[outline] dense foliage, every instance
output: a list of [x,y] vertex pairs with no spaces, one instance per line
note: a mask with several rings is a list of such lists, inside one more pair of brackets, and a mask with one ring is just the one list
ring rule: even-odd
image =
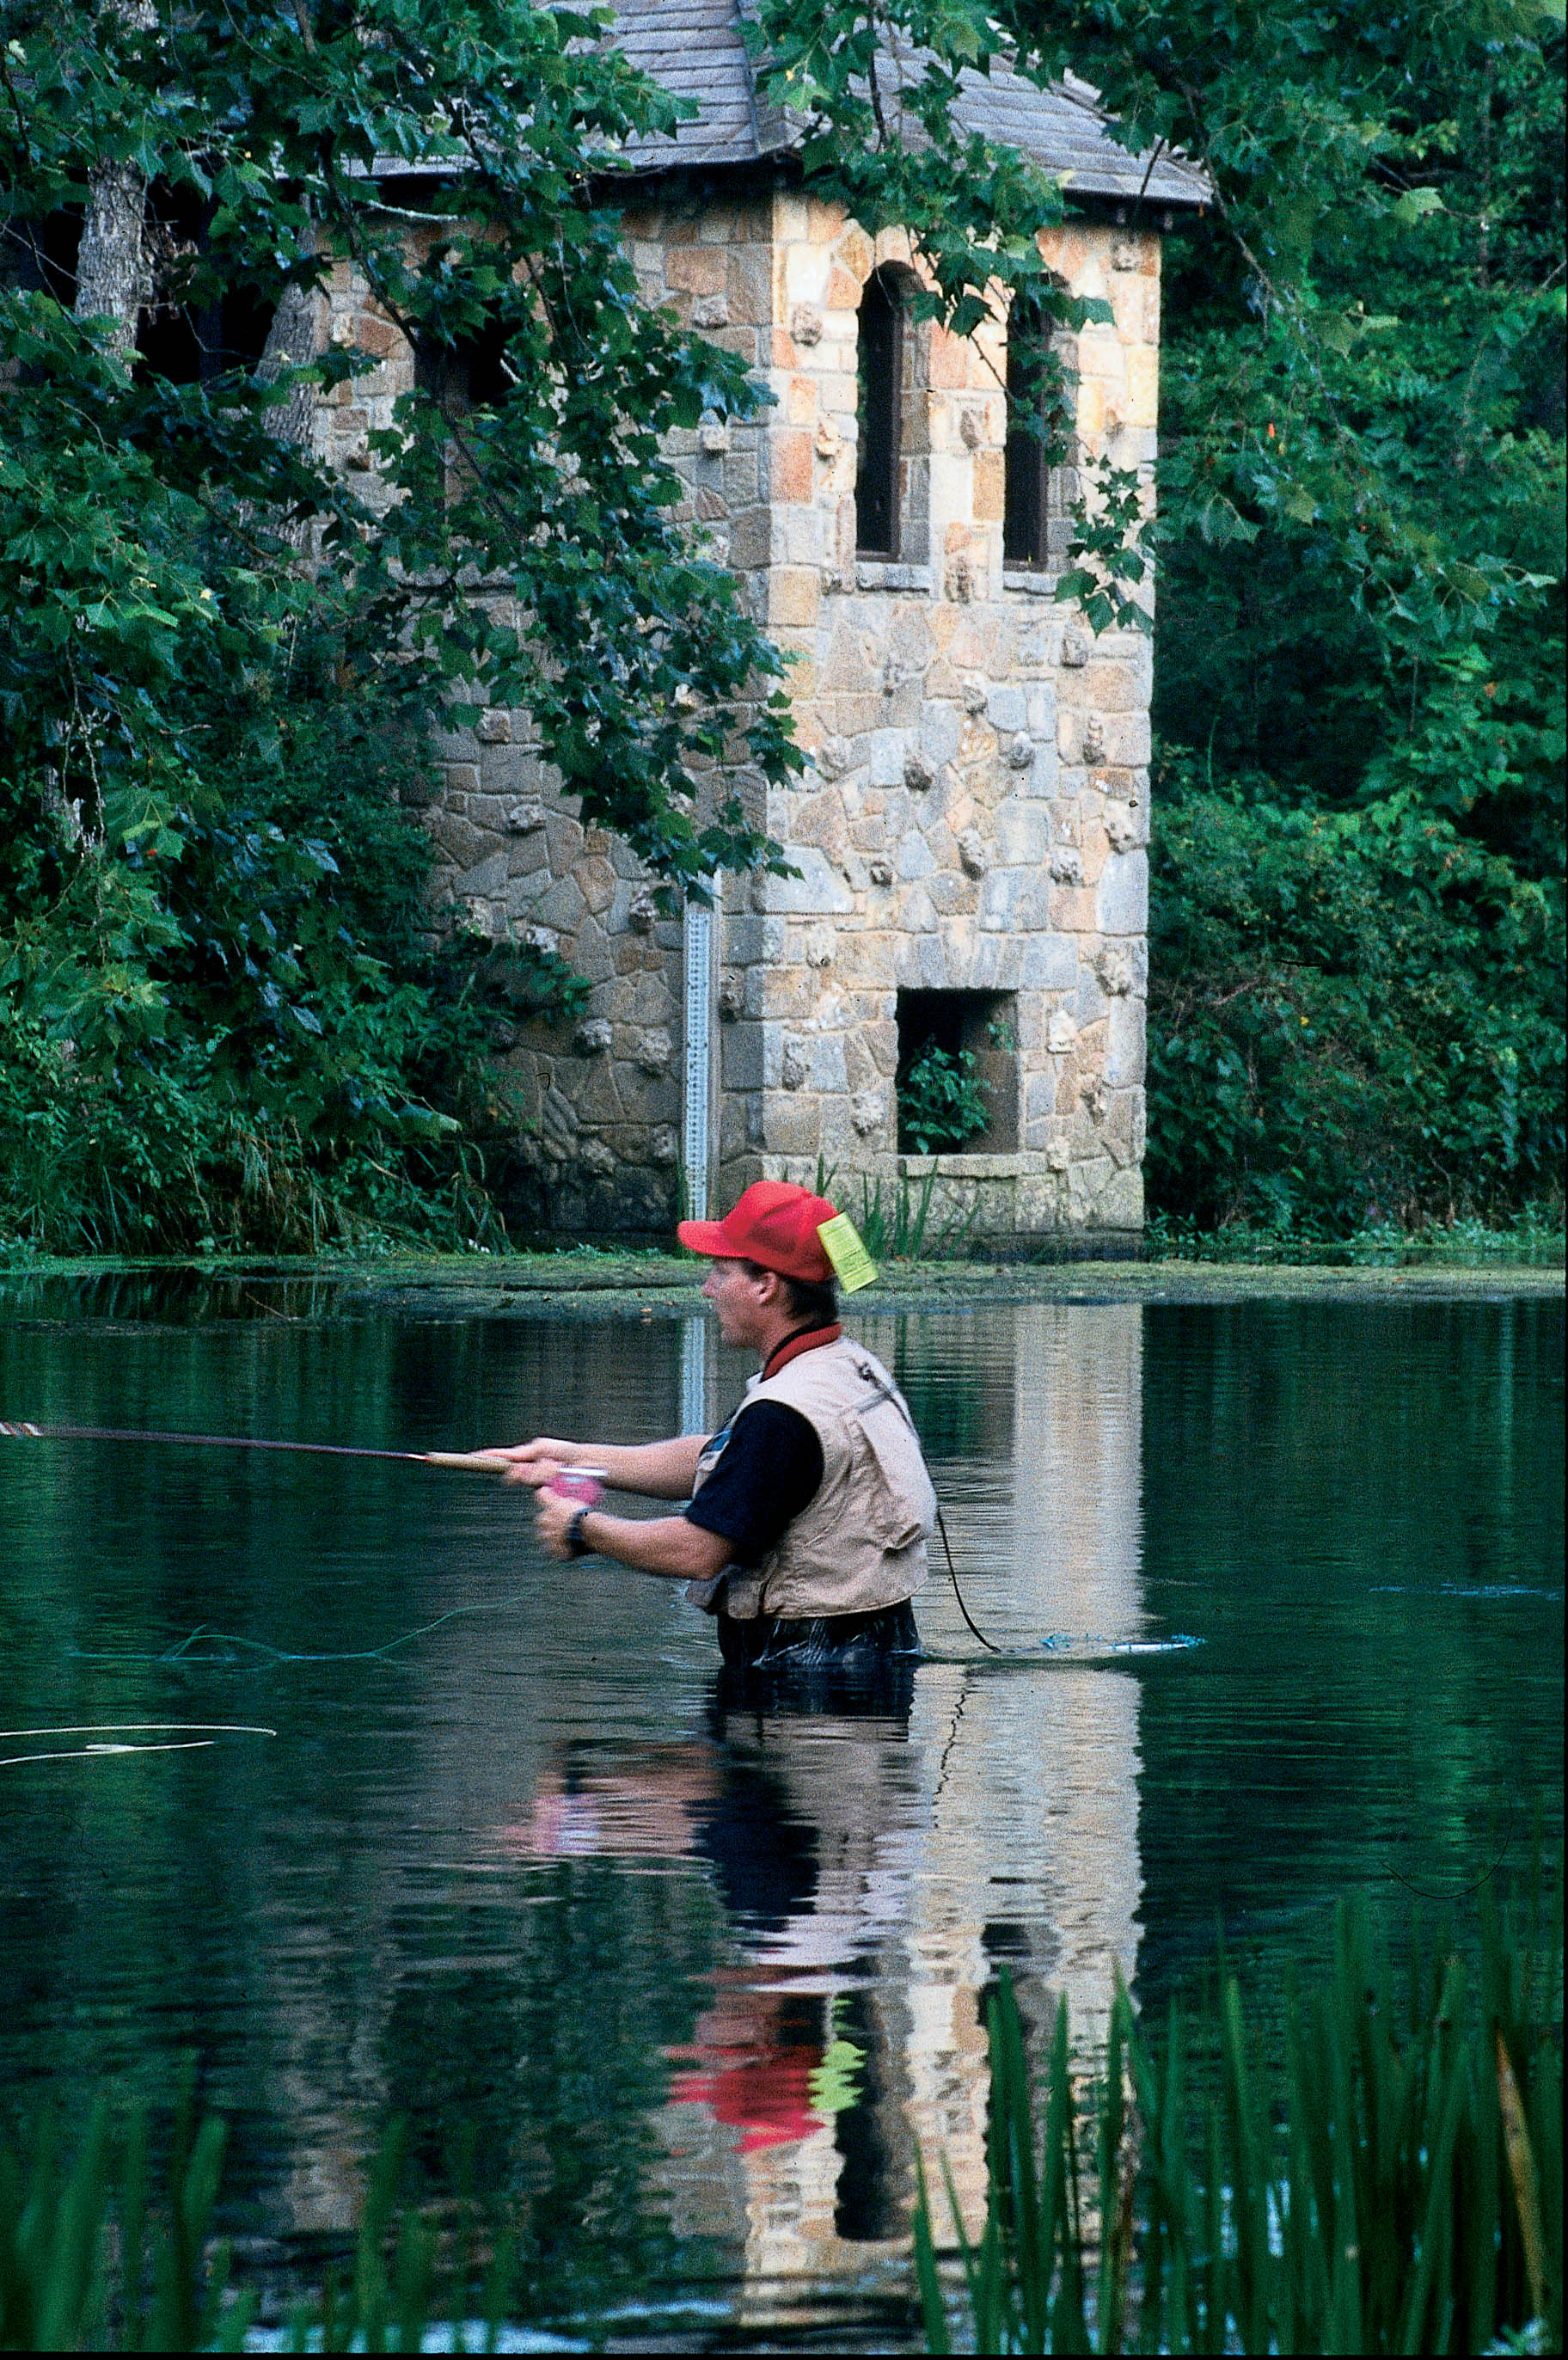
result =
[[[641,305],[604,183],[605,142],[670,124],[673,105],[608,49],[582,44],[591,17],[503,0],[423,10],[386,0],[286,11],[190,7],[160,16],[142,0],[16,0],[0,61],[0,1230],[54,1244],[317,1243],[483,1226],[485,1007],[566,988],[550,959],[422,934],[423,834],[394,795],[420,798],[425,724],[451,692],[530,708],[544,748],[590,822],[615,828],[675,891],[774,855],[746,820],[737,786],[793,769],[775,657],[721,570],[670,521],[679,483],[660,447],[671,429],[757,401],[737,363]],[[377,355],[289,339],[332,255],[347,255],[420,356],[420,386],[365,443],[365,472],[335,480],[298,430],[318,387],[344,400]],[[119,223],[130,292],[87,273]]]
[[1149,1044],[1151,1202],[1187,1221],[1339,1231],[1370,1217],[1489,1212],[1560,1196],[1563,1135],[1563,238],[1562,10],[1502,0],[1378,16],[1331,0],[1215,9],[1181,0],[1017,0],[1010,16],[1043,68],[1071,63],[1103,87],[1129,141],[1166,138],[1203,160],[1217,195],[1210,219],[1166,243]]
[[[452,692],[528,706],[566,788],[678,890],[776,855],[733,792],[795,767],[777,661],[725,576],[673,528],[666,432],[757,401],[735,360],[640,306],[615,213],[611,149],[677,111],[601,42],[592,13],[508,0],[322,0],[289,10],[155,9],[150,0],[5,0],[0,68],[0,1231],[53,1244],[273,1242],[484,1232],[484,1155],[512,1130],[483,1057],[507,1005],[570,993],[548,958],[430,935],[419,915],[425,724]],[[1195,0],[825,0],[811,11],[763,0],[755,24],[765,95],[796,113],[811,181],[877,226],[909,224],[931,277],[927,306],[964,331],[1005,284],[1071,325],[1092,313],[1051,285],[1031,236],[1062,192],[952,128],[957,78],[1005,54],[1040,77],[1072,67],[1101,86],[1128,144],[1175,143],[1204,164],[1215,195],[1205,223],[1168,241],[1148,1170],[1154,1203],[1176,1219],[1307,1229],[1557,1198],[1563,1141],[1563,38],[1549,0],[1470,0],[1374,22],[1346,0],[1207,7]],[[299,432],[305,387],[345,401],[375,355],[300,345],[301,298],[347,253],[420,356],[419,383],[345,481],[326,475]],[[1149,522],[1113,449],[1082,507],[1069,594],[1098,626],[1140,617]],[[139,286],[100,314],[76,282],[78,230],[115,207],[140,223]],[[1026,396],[1060,442],[1067,388],[1043,380]]]

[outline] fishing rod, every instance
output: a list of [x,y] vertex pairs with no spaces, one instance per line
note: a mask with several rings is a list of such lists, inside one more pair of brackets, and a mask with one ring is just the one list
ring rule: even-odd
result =
[[513,1463],[505,1452],[491,1450],[467,1452],[412,1451],[268,1438],[37,1423],[0,1421],[0,1437],[131,1442],[158,1445],[241,1449],[426,1464],[472,1472],[499,1473]]
[[[24,1422],[0,1422],[0,1437],[132,1442],[155,1445],[240,1449],[425,1464],[475,1473],[500,1473],[515,1463],[504,1452],[482,1450],[465,1453],[402,1450],[267,1438]],[[954,1593],[965,1624],[984,1646],[995,1655],[1002,1652],[975,1622],[961,1590],[945,1525],[939,1507],[936,1516]],[[602,1478],[604,1470],[581,1467],[562,1471],[581,1478]]]

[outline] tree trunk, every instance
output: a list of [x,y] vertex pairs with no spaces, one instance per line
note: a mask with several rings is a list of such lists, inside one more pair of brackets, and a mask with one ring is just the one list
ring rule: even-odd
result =
[[[112,348],[124,359],[134,350],[139,314],[150,292],[144,234],[148,179],[136,164],[116,160],[103,164],[93,174],[79,248],[74,315],[79,319],[106,318],[110,322]],[[107,0],[104,15],[130,30],[151,31],[157,21],[155,0]]]
[[[257,371],[262,383],[273,384],[286,368],[304,367],[316,356],[319,300],[316,290],[291,282],[284,290],[271,324]],[[282,403],[268,413],[269,430],[278,442],[308,453],[318,392],[315,383],[307,382],[292,385]],[[284,539],[303,553],[311,539],[310,519],[296,516],[278,524]],[[314,228],[308,224],[299,246],[303,255],[314,254]]]
[[[258,371],[262,383],[272,384],[286,368],[305,366],[316,356],[318,298],[314,290],[291,282],[284,291],[267,335]],[[292,386],[286,401],[271,413],[271,430],[278,441],[301,449],[308,447],[318,388],[309,383]],[[308,225],[299,244],[302,257],[315,253],[314,231]]]

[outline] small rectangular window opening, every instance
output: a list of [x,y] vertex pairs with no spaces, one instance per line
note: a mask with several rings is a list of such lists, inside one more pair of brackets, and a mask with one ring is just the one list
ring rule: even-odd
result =
[[[508,331],[499,314],[490,317],[477,333],[447,344],[425,338],[415,345],[415,384],[439,409],[455,431],[478,410],[495,409],[504,400],[511,384],[507,355]],[[465,455],[456,431],[447,445],[446,495],[449,505],[459,497],[474,475],[472,453]]]
[[899,553],[899,490],[903,359],[903,308],[886,274],[878,272],[867,282],[858,315],[857,410],[858,436],[855,497],[857,553],[874,559],[897,560]]
[[1004,563],[1021,570],[1042,570],[1048,565],[1051,467],[1043,433],[1050,371],[1049,322],[1026,290],[1016,298],[1008,325],[1007,361],[1007,422],[1005,453]]
[[480,333],[447,345],[423,339],[415,349],[416,385],[441,406],[450,419],[460,420],[477,409],[497,406],[505,398],[510,383],[507,366],[507,328],[498,316],[487,322]]
[[[972,990],[900,990],[897,995],[898,1141],[899,1153],[1011,1153],[1018,1149],[1019,1089],[1016,995]],[[952,1109],[943,1142],[920,1148],[916,1129],[946,1101]]]

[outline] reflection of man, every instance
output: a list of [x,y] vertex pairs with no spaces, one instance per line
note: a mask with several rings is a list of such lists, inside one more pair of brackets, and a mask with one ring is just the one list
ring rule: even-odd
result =
[[[907,1407],[884,1367],[839,1328],[833,1272],[819,1231],[836,1216],[831,1203],[790,1184],[764,1181],[750,1186],[723,1222],[681,1222],[681,1242],[713,1261],[703,1289],[727,1343],[757,1351],[760,1366],[738,1409],[718,1434],[627,1447],[538,1437],[511,1450],[511,1477],[540,1491],[539,1534],[547,1549],[562,1558],[596,1553],[657,1576],[687,1581],[689,1598],[715,1614],[725,1662],[744,1666],[832,1661],[859,1665],[919,1647],[909,1599],[923,1579],[935,1501]],[[680,1513],[646,1521],[625,1519],[553,1494],[548,1487],[572,1465],[599,1467],[614,1488],[689,1503]]]
[[[813,2181],[831,2208],[815,2231],[860,2239],[902,2236],[911,2175],[901,2123],[909,2089],[901,2054],[905,1968],[892,1963],[907,1934],[931,1810],[925,1766],[909,1729],[914,1666],[907,1657],[890,1664],[882,1681],[838,1681],[828,1666],[819,1685],[835,1691],[832,1711],[817,1710],[815,1673],[734,1702],[735,1676],[720,1669],[704,1732],[666,1744],[578,1738],[557,1748],[525,1814],[497,1832],[507,1852],[531,1858],[691,1859],[704,1865],[728,1928],[702,1980],[712,1991],[686,2041],[664,2052],[678,2070],[668,2092],[674,2103],[700,2106],[735,2135],[755,2192],[772,2191],[753,2212],[798,2219]],[[815,2161],[789,2156],[811,2144]]]

